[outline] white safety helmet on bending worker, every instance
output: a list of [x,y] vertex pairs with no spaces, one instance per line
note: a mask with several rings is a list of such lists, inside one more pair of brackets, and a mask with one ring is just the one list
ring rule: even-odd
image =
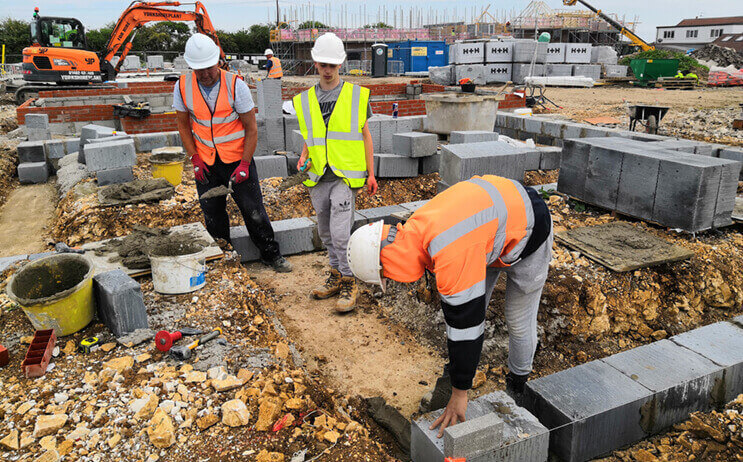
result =
[[204,34],[198,33],[191,36],[186,43],[185,48],[184,58],[191,69],[205,69],[214,66],[219,62],[220,56],[220,48],[211,38]]

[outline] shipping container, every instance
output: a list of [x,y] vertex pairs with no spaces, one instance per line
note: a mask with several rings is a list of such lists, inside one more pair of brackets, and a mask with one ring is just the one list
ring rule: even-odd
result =
[[403,42],[390,43],[388,50],[388,57],[390,61],[401,61],[403,64],[403,72],[427,72],[429,67],[447,66],[448,62],[448,47],[444,41],[417,41],[411,40]]

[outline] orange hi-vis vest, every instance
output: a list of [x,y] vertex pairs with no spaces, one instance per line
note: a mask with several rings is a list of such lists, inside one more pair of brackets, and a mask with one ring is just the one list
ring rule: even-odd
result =
[[199,88],[197,80],[193,72],[180,76],[179,85],[182,99],[191,116],[191,128],[198,155],[208,165],[213,165],[215,161],[215,155],[218,154],[222,162],[229,163],[240,161],[243,156],[245,131],[238,114],[234,108],[235,88],[238,77],[232,73],[220,70],[219,91],[213,114],[206,102]]
[[[485,175],[455,184],[429,201],[415,212],[404,225],[400,224],[393,230],[387,225],[383,234],[383,245],[380,256],[384,276],[400,282],[414,282],[421,278],[427,268],[436,275],[438,289],[443,300],[451,305],[461,305],[484,294],[487,266],[505,267],[518,261],[520,253],[525,247],[534,227],[534,214],[531,200],[524,187],[516,181],[491,175]],[[395,233],[393,243],[385,242],[390,232]]]
[[274,56],[270,58],[272,65],[271,69],[270,69],[267,78],[279,78],[283,77],[283,72],[280,60]]

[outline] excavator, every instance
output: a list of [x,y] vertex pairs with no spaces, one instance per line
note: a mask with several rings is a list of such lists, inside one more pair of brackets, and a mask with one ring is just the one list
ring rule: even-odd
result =
[[563,0],[563,4],[567,6],[573,6],[577,3],[580,3],[595,13],[606,22],[618,30],[619,32],[630,40],[644,51],[654,50],[655,48],[643,40],[633,32],[626,28],[618,22],[607,15],[600,10],[594,7],[584,0]]
[[[33,19],[30,26],[32,46],[24,48],[22,70],[24,82],[30,82],[21,86],[15,92],[15,98],[19,105],[29,97],[41,90],[49,89],[49,83],[57,84],[53,89],[79,89],[115,79],[127,55],[131,49],[138,29],[150,21],[194,21],[197,31],[211,37],[219,47],[218,37],[205,8],[201,2],[194,2],[194,11],[183,11],[172,8],[181,6],[181,2],[173,1],[150,2],[134,0],[118,19],[104,50],[97,53],[88,49],[83,23],[74,18],[40,16],[38,6],[34,11]],[[224,53],[220,47],[220,67],[228,69]],[[121,51],[118,61],[114,67],[113,58]]]

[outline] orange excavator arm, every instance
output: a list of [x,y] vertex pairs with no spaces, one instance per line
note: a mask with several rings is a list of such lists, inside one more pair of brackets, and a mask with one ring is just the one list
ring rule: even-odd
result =
[[149,22],[156,21],[193,21],[198,32],[210,36],[220,48],[220,67],[227,69],[226,59],[214,27],[204,6],[201,2],[195,2],[194,11],[182,11],[169,8],[170,7],[178,7],[182,3],[174,1],[150,2],[140,1],[134,1],[122,14],[115,25],[101,60],[101,67],[103,71],[106,62],[111,69],[110,62],[123,45],[123,49],[114,71],[117,74],[133,44],[133,40],[137,29]]

